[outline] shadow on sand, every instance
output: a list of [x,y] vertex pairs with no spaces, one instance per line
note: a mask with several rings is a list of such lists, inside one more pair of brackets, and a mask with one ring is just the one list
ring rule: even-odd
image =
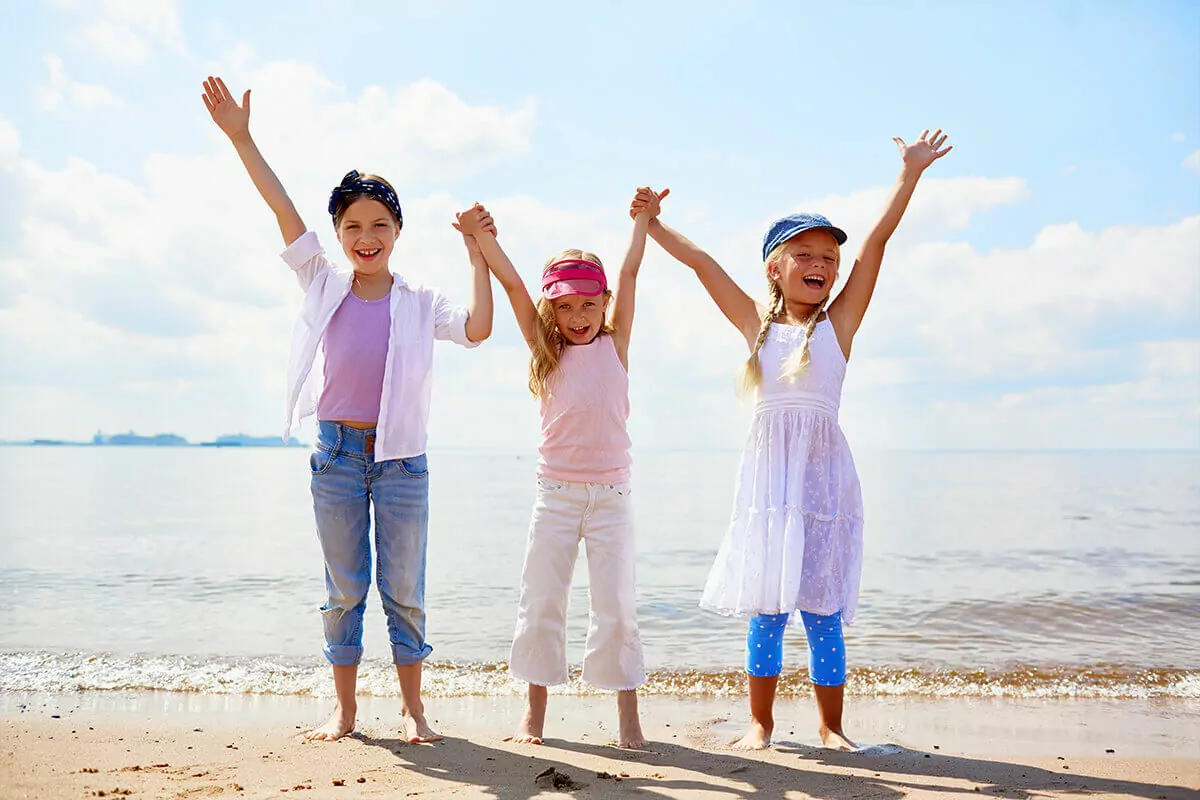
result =
[[[1069,759],[1061,772],[1008,762],[927,753],[892,745],[880,745],[850,754],[784,742],[773,746],[774,751],[795,757],[783,765],[732,752],[714,752],[674,743],[652,742],[645,751],[624,751],[615,747],[550,739],[543,745],[503,750],[467,740],[450,738],[434,746],[412,745],[400,739],[358,737],[364,744],[389,749],[402,767],[430,778],[461,782],[499,800],[525,800],[552,790],[544,777],[540,786],[535,777],[551,768],[570,777],[577,785],[557,789],[562,794],[583,797],[642,797],[781,798],[793,790],[818,798],[901,798],[915,791],[950,796],[976,791],[995,797],[1030,798],[1041,795],[1124,796],[1153,800],[1198,797],[1194,789],[1071,773]],[[576,766],[580,755],[601,759],[611,776],[601,777],[595,771]],[[465,762],[474,765],[469,774],[460,773],[455,765]],[[647,766],[673,773],[647,772]],[[456,751],[453,759],[447,757],[449,748]]]

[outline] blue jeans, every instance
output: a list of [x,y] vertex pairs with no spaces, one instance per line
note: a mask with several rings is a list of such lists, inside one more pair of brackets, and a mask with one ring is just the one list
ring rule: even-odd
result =
[[362,621],[371,578],[370,509],[374,508],[377,583],[388,625],[394,664],[411,665],[424,660],[433,648],[424,640],[425,624],[424,600],[428,512],[428,479],[426,455],[375,463],[373,452],[375,430],[357,430],[334,422],[320,421],[316,446],[310,458],[311,486],[318,535],[324,556],[327,599],[322,611],[326,644],[324,654],[332,665],[357,665],[362,657]]

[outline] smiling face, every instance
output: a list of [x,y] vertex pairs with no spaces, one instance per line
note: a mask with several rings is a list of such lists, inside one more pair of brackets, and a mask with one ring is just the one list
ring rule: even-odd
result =
[[387,206],[374,198],[362,197],[349,205],[340,218],[337,228],[337,234],[346,256],[352,264],[355,272],[364,275],[373,275],[385,270],[399,233],[399,225]]
[[800,233],[788,240],[770,255],[767,267],[769,278],[778,283],[786,301],[791,304],[818,305],[827,298],[836,280],[840,259],[840,250],[837,241],[828,230],[812,229]]
[[603,328],[606,310],[610,295],[607,291],[603,295],[591,296],[575,294],[561,296],[550,301],[553,305],[556,326],[559,333],[569,344],[578,345],[590,343]]

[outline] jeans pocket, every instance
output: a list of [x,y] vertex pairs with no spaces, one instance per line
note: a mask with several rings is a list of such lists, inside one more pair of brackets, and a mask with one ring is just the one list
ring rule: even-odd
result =
[[428,476],[428,469],[427,458],[425,454],[421,454],[410,458],[399,459],[397,462],[404,473],[410,477],[421,478]]
[[537,487],[539,492],[548,493],[558,492],[564,490],[567,485],[565,482],[543,477],[537,477]]
[[630,482],[623,482],[617,484],[605,485],[605,489],[612,494],[624,497],[630,496],[632,492],[632,488]]
[[310,457],[310,470],[313,475],[320,475],[326,473],[334,463],[336,457],[333,453],[322,448],[318,447],[311,452]]

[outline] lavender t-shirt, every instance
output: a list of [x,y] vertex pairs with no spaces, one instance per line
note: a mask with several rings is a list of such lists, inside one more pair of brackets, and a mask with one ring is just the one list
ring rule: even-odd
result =
[[333,315],[323,337],[324,369],[324,386],[318,402],[317,417],[322,420],[374,423],[378,421],[390,333],[390,294],[379,300],[367,301],[350,292]]

